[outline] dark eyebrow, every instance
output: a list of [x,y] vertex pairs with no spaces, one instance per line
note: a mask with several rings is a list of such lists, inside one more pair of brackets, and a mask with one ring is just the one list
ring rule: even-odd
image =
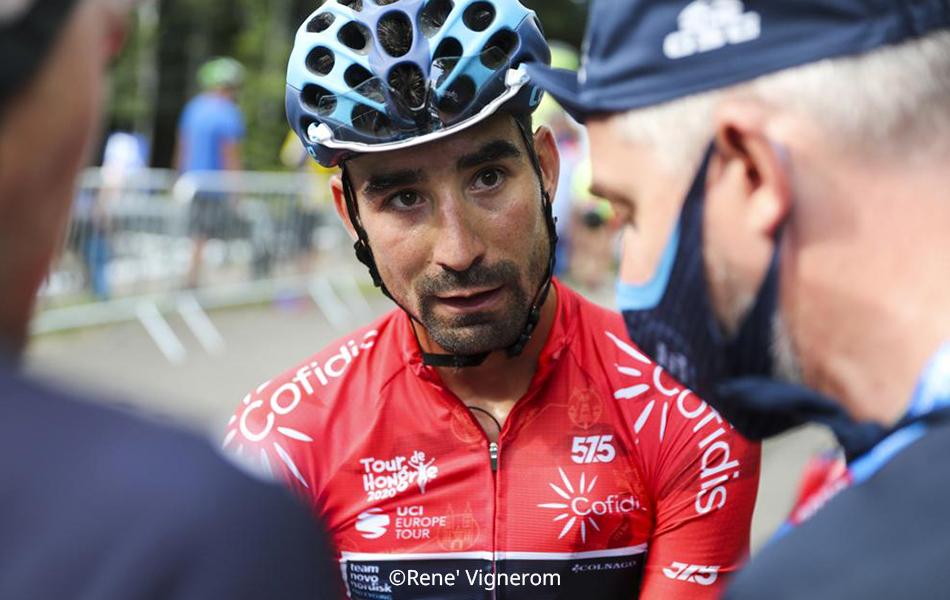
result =
[[503,159],[520,157],[522,153],[518,148],[509,141],[500,139],[488,143],[475,152],[464,156],[458,160],[457,166],[457,170],[462,171],[487,163]]
[[422,170],[402,170],[370,176],[363,188],[363,193],[370,197],[382,195],[394,188],[415,184],[426,179]]

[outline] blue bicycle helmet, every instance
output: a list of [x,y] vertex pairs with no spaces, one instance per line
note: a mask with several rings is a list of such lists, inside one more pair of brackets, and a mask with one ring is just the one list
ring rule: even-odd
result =
[[335,167],[349,154],[384,151],[421,144],[462,130],[501,110],[513,113],[530,113],[538,106],[543,92],[530,82],[522,65],[529,62],[550,64],[550,51],[535,13],[515,0],[329,0],[306,20],[297,33],[287,73],[286,111],[291,126],[310,153],[323,167]]

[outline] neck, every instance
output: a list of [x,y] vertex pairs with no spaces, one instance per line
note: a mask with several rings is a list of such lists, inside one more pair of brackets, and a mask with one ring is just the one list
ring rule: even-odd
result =
[[[851,186],[840,207],[830,207],[829,196],[815,200],[825,205],[823,219],[846,215],[845,220],[838,220],[839,234],[851,239],[846,243],[833,243],[820,232],[809,241],[803,227],[795,227],[795,240],[789,243],[800,245],[790,266],[802,277],[809,270],[822,269],[822,277],[811,276],[811,285],[801,289],[809,297],[799,304],[810,307],[794,313],[800,330],[811,329],[811,335],[798,340],[807,382],[830,396],[838,398],[855,418],[893,425],[906,413],[921,373],[938,348],[950,339],[950,239],[946,234],[950,218],[950,183],[943,169],[903,166],[901,172],[879,166],[877,173],[867,173],[866,185]],[[806,219],[811,208],[806,206],[802,212]]]
[[[537,367],[537,363],[554,323],[558,302],[556,289],[553,285],[541,310],[541,317],[537,328],[522,353],[518,357],[509,358],[504,350],[493,351],[482,365],[463,369],[437,368],[436,370],[444,384],[465,403],[470,405],[495,404],[514,404],[527,392]],[[427,351],[444,352],[424,332],[418,324],[412,323],[420,334],[420,340]]]

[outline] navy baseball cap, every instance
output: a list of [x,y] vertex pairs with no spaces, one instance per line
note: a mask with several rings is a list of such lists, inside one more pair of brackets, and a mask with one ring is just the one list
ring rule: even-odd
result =
[[581,68],[577,73],[533,63],[527,65],[532,81],[555,97],[568,113],[581,122],[592,115],[640,108],[744,82],[769,73],[824,59],[855,55],[950,27],[950,0],[592,0]]

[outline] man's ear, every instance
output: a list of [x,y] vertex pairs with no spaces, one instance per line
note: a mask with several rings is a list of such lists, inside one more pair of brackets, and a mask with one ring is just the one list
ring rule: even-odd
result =
[[541,169],[544,187],[553,203],[556,196],[560,171],[560,157],[553,132],[547,125],[541,125],[534,134],[534,144]]
[[336,211],[353,241],[355,242],[358,238],[355,228],[346,205],[346,201],[343,186],[342,175],[338,173],[332,176],[330,182],[330,186]]
[[717,110],[714,116],[715,138],[715,150],[707,177],[706,188],[707,198],[729,198],[740,203],[745,225],[763,236],[773,238],[791,210],[793,201],[790,168],[784,148],[768,136],[767,129],[769,110],[753,100],[727,99]]

